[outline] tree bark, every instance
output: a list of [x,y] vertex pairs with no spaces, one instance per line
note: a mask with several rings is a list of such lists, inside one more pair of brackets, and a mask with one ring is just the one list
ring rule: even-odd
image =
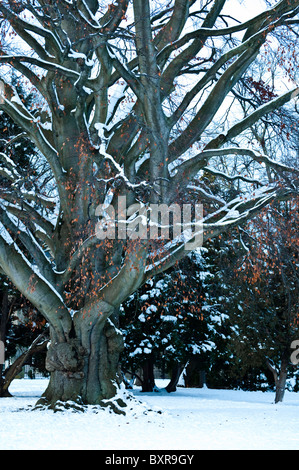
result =
[[[1,294],[1,302],[0,325],[0,339],[5,345],[6,335],[6,329],[8,318],[9,313],[8,302],[8,290],[6,286]],[[0,364],[0,397],[7,397],[11,396],[8,390],[8,386],[6,386],[6,382],[4,376],[4,365]]]
[[154,368],[154,363],[152,358],[151,357],[147,359],[143,365],[143,373],[142,388],[142,392],[153,392],[155,387]]
[[10,397],[12,396],[8,390],[8,388],[9,384],[6,383],[4,375],[4,366],[0,365],[0,398],[5,398]]
[[192,357],[189,361],[187,366],[186,369],[186,373],[184,374],[185,386],[188,388],[203,388],[203,387],[205,383],[205,372],[202,367],[203,367],[202,361],[195,357]]
[[267,365],[273,375],[275,384],[275,404],[283,402],[285,392],[287,376],[288,371],[289,357],[290,355],[288,350],[282,353],[281,363],[279,371],[273,366],[269,360],[267,360]]
[[169,383],[165,388],[168,393],[175,392],[180,376],[184,369],[185,365],[180,363],[176,363],[173,367],[172,369],[171,378]]
[[289,353],[290,352],[286,351],[282,354],[281,364],[279,374],[276,382],[275,403],[278,403],[283,402],[284,397],[285,393],[287,376],[288,370],[289,357]]
[[119,368],[119,356],[123,349],[123,339],[121,334],[116,328],[111,320],[107,320],[101,328],[95,327],[89,337],[89,347],[87,348],[86,341],[81,341],[75,331],[71,336],[67,342],[51,342],[47,355],[46,362],[46,369],[51,372],[50,381],[48,386],[42,397],[37,404],[46,405],[54,409],[57,402],[63,402],[72,401],[84,405],[90,404],[99,405],[103,405],[105,400],[115,397],[118,388],[122,380]]

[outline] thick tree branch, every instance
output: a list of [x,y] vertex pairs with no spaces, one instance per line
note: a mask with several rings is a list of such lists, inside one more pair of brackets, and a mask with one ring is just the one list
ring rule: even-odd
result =
[[299,175],[299,171],[297,169],[284,165],[269,158],[268,156],[260,154],[250,149],[242,148],[236,147],[238,148],[229,148],[205,150],[197,155],[185,161],[175,168],[175,174],[173,178],[174,187],[180,186],[182,188],[186,187],[191,182],[201,169],[205,168],[210,159],[216,157],[221,157],[231,155],[244,156],[248,156],[258,163],[262,163],[280,173],[285,172],[296,175]]
[[0,101],[0,109],[2,109],[23,129],[38,148],[47,159],[57,180],[63,181],[63,171],[58,158],[58,153],[48,141],[38,121],[26,108],[21,101],[15,90],[7,84],[5,84],[5,94]]
[[235,125],[226,133],[225,138],[222,144],[230,141],[255,124],[259,120],[266,115],[278,109],[299,95],[299,88],[296,88],[275,99],[270,101],[264,105],[259,108],[254,112],[244,119]]
[[[203,235],[203,244],[208,240],[228,231],[235,227],[240,226],[256,215],[267,205],[274,200],[284,200],[289,198],[293,191],[273,185],[272,186],[261,188],[252,195],[247,194],[229,202],[225,207],[221,205],[220,209],[209,216],[203,219],[201,228],[199,230]],[[159,255],[158,260],[153,262],[151,254],[149,254],[150,261],[147,265],[145,271],[144,282],[150,278],[168,269],[181,259],[186,255],[186,242],[178,239],[176,243],[172,242],[168,251],[166,246]],[[194,244],[200,232],[196,232],[187,242]],[[209,218],[216,220],[209,222]],[[154,255],[154,259],[158,257]]]
[[50,287],[50,284],[46,283],[41,276],[34,271],[33,268],[23,255],[19,252],[13,244],[9,244],[0,236],[0,263],[2,268],[5,273],[24,296],[44,315],[46,319],[54,329],[58,341],[64,341],[71,328],[71,317],[60,296],[54,287]]

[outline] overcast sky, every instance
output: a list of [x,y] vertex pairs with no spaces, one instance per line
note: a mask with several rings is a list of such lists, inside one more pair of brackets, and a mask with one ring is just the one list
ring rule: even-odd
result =
[[245,21],[257,15],[266,9],[264,0],[228,0],[225,6],[221,12],[235,17],[237,17],[241,21]]

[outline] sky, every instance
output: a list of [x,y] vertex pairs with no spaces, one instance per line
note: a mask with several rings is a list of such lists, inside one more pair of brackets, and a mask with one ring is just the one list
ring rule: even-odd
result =
[[264,0],[228,0],[225,5],[222,12],[229,15],[236,16],[241,21],[245,21],[252,18],[260,13],[265,10],[265,4]]

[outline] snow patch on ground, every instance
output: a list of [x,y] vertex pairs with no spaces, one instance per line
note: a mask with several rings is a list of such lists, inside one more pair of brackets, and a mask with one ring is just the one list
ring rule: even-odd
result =
[[[25,380],[14,380],[10,388],[13,398],[0,398],[0,450],[146,450],[199,450],[204,449],[295,450],[299,449],[299,393],[286,392],[284,404],[273,405],[274,393],[250,392],[228,390],[194,389],[178,388],[177,393],[169,394],[165,391],[146,394],[141,392],[139,388],[134,389],[134,394],[137,399],[148,404],[145,406],[133,406],[126,416],[112,414],[109,410],[101,411],[89,407],[85,413],[74,413],[69,411],[54,413],[48,410],[38,411],[28,411],[28,407],[33,407],[47,385],[47,379]],[[168,382],[156,381],[159,387],[165,386]],[[148,412],[149,407],[154,411]],[[159,409],[164,412],[158,414]]]

